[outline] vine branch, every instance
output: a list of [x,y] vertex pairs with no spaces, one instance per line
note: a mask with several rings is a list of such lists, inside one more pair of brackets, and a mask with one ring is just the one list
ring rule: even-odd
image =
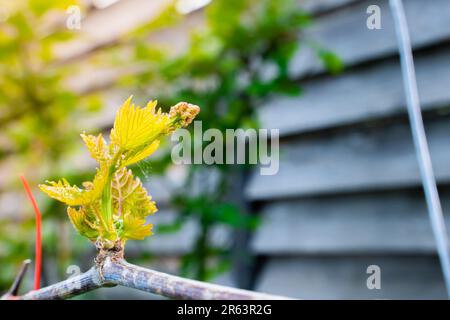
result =
[[156,271],[131,264],[122,259],[109,255],[99,261],[97,259],[96,265],[86,272],[68,279],[38,290],[31,291],[21,296],[16,296],[9,294],[4,295],[2,299],[47,300],[66,299],[103,287],[108,287],[119,285],[140,290],[175,299],[212,300],[268,300],[291,299],[286,297],[261,293],[228,287],[184,278]]

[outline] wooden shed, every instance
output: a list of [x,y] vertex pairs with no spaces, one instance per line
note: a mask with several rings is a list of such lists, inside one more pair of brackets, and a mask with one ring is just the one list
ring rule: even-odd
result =
[[[338,76],[325,75],[320,65],[307,50],[300,51],[290,70],[301,81],[304,92],[299,98],[276,98],[263,107],[260,113],[265,128],[280,128],[281,141],[279,174],[271,176],[254,175],[246,189],[247,198],[258,204],[265,222],[251,239],[251,248],[262,264],[255,288],[259,290],[309,299],[362,298],[445,298],[445,288],[428,216],[408,121],[394,26],[387,1],[359,1],[329,0],[308,2],[316,17],[314,25],[307,34],[340,56],[346,66],[345,72]],[[450,178],[450,119],[448,114],[450,99],[450,27],[450,2],[443,0],[432,1],[406,0],[404,4],[412,39],[420,96],[435,172],[439,185],[446,219],[450,211],[450,190],[446,187]],[[373,4],[381,7],[381,29],[370,30],[366,25],[368,6]],[[368,289],[367,280],[372,272],[366,269],[371,265],[380,266],[381,289]]]
[[[259,111],[263,129],[280,129],[280,171],[275,175],[262,176],[257,169],[244,185],[244,200],[261,216],[262,224],[243,245],[253,258],[250,264],[239,268],[244,277],[235,277],[232,272],[216,281],[233,286],[249,286],[248,289],[307,299],[442,299],[447,295],[427,212],[406,109],[394,24],[387,0],[299,0],[299,4],[314,16],[314,24],[298,37],[311,39],[339,56],[346,68],[338,75],[328,74],[312,50],[302,46],[290,65],[290,74],[297,79],[303,93],[297,97],[272,97]],[[415,62],[422,108],[436,177],[447,222],[450,222],[450,0],[404,0],[414,51]],[[122,29],[131,28],[125,24],[133,19],[119,19],[126,14],[139,17],[135,21],[149,21],[157,12],[162,0],[155,1],[150,7],[147,0],[121,1],[84,21],[87,31],[96,34],[101,43],[75,43],[61,52],[61,60],[70,61],[75,56],[88,56],[103,46],[113,43]],[[162,258],[154,268],[162,270],[176,272],[177,257],[191,250],[198,226],[188,221],[177,234],[158,235],[146,241],[130,244],[128,251],[148,251]],[[166,206],[172,182],[166,179],[153,179],[148,184],[161,209],[152,222],[170,221],[176,214]],[[117,107],[126,94],[116,91],[107,92],[109,109],[92,121],[92,127],[110,127]],[[187,17],[187,26],[155,34],[151,41],[163,41],[176,36],[182,46],[182,32],[202,21],[200,10]],[[112,73],[103,74],[99,71],[84,80],[72,82],[75,90],[81,93],[104,86]],[[98,291],[99,298],[146,298],[150,296],[126,289],[111,291],[104,288]],[[366,10],[371,4],[381,8],[381,29],[368,29],[366,22],[370,14]],[[225,230],[216,229],[212,238],[220,245],[234,236]],[[369,288],[366,283],[375,270],[379,271],[381,288]],[[4,195],[1,201],[5,216],[12,215],[16,207],[8,204]],[[248,278],[253,281],[244,283],[239,278]],[[17,197],[8,202],[15,205]]]

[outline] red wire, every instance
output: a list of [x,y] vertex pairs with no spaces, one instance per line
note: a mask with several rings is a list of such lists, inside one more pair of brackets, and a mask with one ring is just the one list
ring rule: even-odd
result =
[[35,214],[36,225],[35,244],[35,271],[34,286],[34,290],[38,290],[40,287],[41,268],[42,262],[42,244],[41,221],[41,214],[27,181],[23,175],[21,175],[20,178],[21,179],[27,194],[32,204]]

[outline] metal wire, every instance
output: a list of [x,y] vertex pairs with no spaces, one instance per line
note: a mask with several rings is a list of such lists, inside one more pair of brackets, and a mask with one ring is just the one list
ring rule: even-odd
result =
[[429,150],[424,128],[420,105],[416,78],[413,60],[410,38],[405,13],[402,0],[390,0],[390,4],[394,19],[399,48],[403,79],[406,95],[409,119],[417,158],[419,165],[422,183],[428,208],[429,216],[445,281],[448,298],[450,298],[450,261],[449,242],[434,174]]

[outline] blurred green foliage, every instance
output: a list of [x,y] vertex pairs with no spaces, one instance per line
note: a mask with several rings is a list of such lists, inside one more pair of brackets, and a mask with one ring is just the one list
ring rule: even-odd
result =
[[16,2],[17,8],[13,9],[8,18],[0,27],[0,53],[2,61],[0,68],[0,104],[2,133],[10,143],[7,148],[2,148],[2,155],[13,152],[22,154],[24,159],[43,162],[56,160],[67,151],[67,144],[74,140],[73,123],[84,116],[83,112],[98,109],[100,105],[98,100],[91,97],[81,98],[75,93],[67,89],[64,85],[64,80],[74,74],[74,68],[67,65],[63,66],[56,63],[52,51],[55,45],[73,38],[73,33],[65,28],[61,28],[60,21],[48,22],[52,12],[65,9],[75,1],[47,1],[29,0]]
[[[74,141],[78,141],[78,122],[102,106],[99,97],[95,95],[81,96],[67,87],[66,82],[75,72],[74,66],[59,64],[53,52],[54,46],[73,39],[75,34],[65,27],[66,10],[70,5],[79,4],[81,9],[83,4],[72,0],[19,0],[15,1],[1,1],[2,19],[0,26],[0,162],[8,167],[8,176],[2,178],[1,192],[22,193],[23,189],[18,178],[18,173],[24,173],[32,186],[51,176],[58,176],[65,170],[62,158],[73,154]],[[2,268],[0,275],[0,290],[10,286],[17,267],[23,259],[33,257],[34,224],[31,206],[27,207],[25,202],[22,212],[17,212],[16,218],[9,221],[2,220],[0,224],[0,257]],[[62,234],[61,230],[66,223],[66,217],[55,202],[41,202],[41,209],[44,209],[44,252],[49,256],[57,256],[60,260],[69,258],[69,253],[62,252],[64,239],[54,241]],[[75,182],[83,178],[84,172],[71,172]]]
[[[181,100],[200,105],[201,111],[197,119],[202,121],[203,131],[213,127],[220,130],[259,127],[256,110],[269,96],[279,94],[296,95],[300,93],[300,84],[289,76],[289,65],[300,44],[299,33],[311,24],[311,18],[299,8],[298,1],[256,0],[215,0],[204,9],[205,23],[191,32],[188,46],[180,56],[165,51],[148,41],[148,34],[158,28],[173,26],[174,22],[179,22],[182,18],[175,19],[172,6],[159,20],[130,34],[129,39],[134,45],[133,62],[145,66],[142,71],[122,79],[122,83],[142,96],[147,96],[150,88],[152,98],[156,98],[164,105],[169,106]],[[252,229],[258,226],[258,217],[249,213],[236,197],[230,196],[230,191],[239,188],[233,178],[246,173],[248,166],[217,164],[212,166],[202,165],[189,165],[186,182],[172,198],[171,205],[179,210],[178,219],[171,226],[156,226],[158,231],[178,230],[188,218],[194,218],[198,223],[200,232],[197,237],[194,249],[183,257],[181,270],[182,275],[203,280],[208,280],[227,269],[230,264],[231,247],[216,247],[211,240],[213,229],[220,226],[233,230]],[[338,72],[342,66],[339,59],[329,51],[314,44],[313,48],[331,72]],[[196,173],[209,175],[212,171],[219,176],[215,185],[194,185]],[[170,157],[163,156],[160,163],[151,168],[153,175],[156,167],[161,170],[171,165]],[[172,16],[166,24],[162,23],[168,15]],[[195,195],[190,191],[199,188]],[[202,136],[193,138],[201,141]]]

